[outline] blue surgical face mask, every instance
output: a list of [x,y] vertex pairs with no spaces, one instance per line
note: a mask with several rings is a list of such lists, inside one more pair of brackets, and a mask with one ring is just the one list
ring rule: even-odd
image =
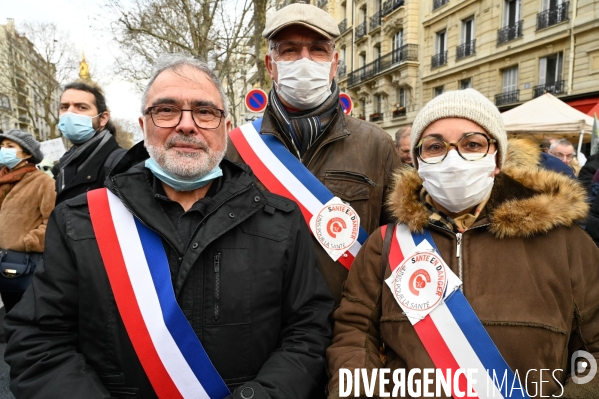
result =
[[18,165],[18,164],[24,160],[18,157],[17,156],[17,149],[11,148],[0,148],[0,163],[11,169]]
[[[59,119],[59,128],[65,137],[73,143],[76,144],[80,144],[84,143],[93,137],[96,132],[93,127],[92,122],[92,117],[87,115],[71,113],[70,111],[61,115]],[[94,118],[100,115],[99,113]]]
[[160,167],[161,166],[151,158],[146,160],[145,165],[157,178],[177,191],[192,191],[202,187],[219,177],[222,176],[222,170],[218,165],[205,176],[192,180],[180,180],[170,175]]

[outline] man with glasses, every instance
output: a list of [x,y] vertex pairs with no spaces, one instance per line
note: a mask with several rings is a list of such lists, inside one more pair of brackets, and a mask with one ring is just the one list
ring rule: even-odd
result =
[[[335,79],[339,60],[334,41],[340,34],[337,23],[331,15],[317,7],[300,1],[282,8],[268,17],[263,35],[269,42],[265,62],[273,84],[263,118],[241,127],[230,134],[233,145],[228,146],[227,158],[249,164],[261,183],[269,190],[294,199],[305,211],[306,224],[330,201],[351,207],[348,212],[359,216],[359,224],[353,225],[353,219],[334,224],[341,234],[358,227],[362,229],[356,242],[342,242],[334,245],[350,248],[349,253],[335,253],[327,243],[332,238],[325,227],[319,231],[316,223],[311,227],[321,270],[336,302],[341,300],[341,288],[359,246],[376,228],[390,220],[390,216],[384,205],[389,189],[392,172],[400,163],[391,136],[376,125],[345,115],[339,101],[339,88]],[[245,152],[247,145],[254,146],[256,140],[265,141],[269,149],[265,153],[255,148]],[[291,186],[297,177],[301,182],[303,193],[294,193]],[[272,151],[276,154],[277,162],[269,163]],[[283,174],[276,176],[283,169]]]
[[88,398],[130,397],[147,398],[314,398],[322,389],[320,378],[324,371],[324,353],[330,342],[329,316],[334,303],[318,268],[309,233],[296,203],[258,188],[248,167],[225,160],[228,127],[226,98],[219,80],[206,63],[179,54],[161,57],[143,95],[140,122],[146,140],[131,149],[111,172],[104,188],[58,205],[48,225],[44,264],[38,266],[31,288],[6,320],[7,341],[6,360],[11,366],[11,388],[17,397]]
[[570,166],[575,156],[575,151],[574,147],[572,143],[566,139],[561,139],[552,143],[549,149],[549,153],[558,158],[567,165]]
[[[599,397],[599,376],[581,386],[569,377],[588,374],[568,371],[575,352],[582,349],[599,360],[599,249],[575,222],[584,218],[588,210],[585,192],[579,184],[567,176],[535,167],[520,169],[506,166],[507,136],[500,113],[492,102],[474,89],[448,91],[428,102],[414,119],[410,144],[416,168],[398,168],[389,201],[398,223],[385,226],[372,234],[354,262],[344,288],[344,296],[333,317],[335,321],[333,344],[327,351],[328,369],[332,376],[329,386],[330,398],[342,396],[340,390],[347,392],[347,374],[344,369],[367,368],[366,375],[371,375],[372,369],[388,368],[386,391],[391,392],[394,386],[408,392],[410,397],[464,397],[467,386],[480,398],[551,396],[567,398]],[[445,382],[449,368],[450,389],[435,385],[441,371]],[[396,371],[403,371],[404,388],[395,385]]]

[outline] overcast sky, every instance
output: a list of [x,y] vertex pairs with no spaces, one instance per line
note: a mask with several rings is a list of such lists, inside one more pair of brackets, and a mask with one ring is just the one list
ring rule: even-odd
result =
[[[68,31],[75,47],[79,52],[84,51],[92,74],[92,78],[102,86],[107,98],[107,102],[113,117],[125,119],[136,122],[139,116],[140,100],[141,96],[132,85],[119,79],[112,71],[112,66],[114,62],[114,54],[119,51],[118,46],[110,41],[110,35],[107,30],[110,14],[103,5],[105,0],[0,0],[0,24],[5,24],[7,18],[13,18],[17,27],[26,21],[40,21],[55,22],[59,28]],[[73,81],[78,77],[77,72],[73,77]]]

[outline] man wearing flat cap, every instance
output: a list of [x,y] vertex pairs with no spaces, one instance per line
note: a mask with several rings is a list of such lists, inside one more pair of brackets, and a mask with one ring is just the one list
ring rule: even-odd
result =
[[259,180],[268,190],[295,200],[300,206],[306,221],[310,226],[319,260],[319,265],[336,303],[341,300],[341,288],[355,255],[366,238],[380,225],[389,222],[389,217],[383,206],[389,188],[392,171],[400,162],[390,136],[376,125],[345,115],[339,101],[339,88],[334,78],[337,70],[338,58],[334,41],[340,34],[337,24],[331,15],[315,6],[300,2],[286,6],[267,18],[263,36],[270,42],[265,62],[273,83],[263,118],[234,130],[230,134],[232,145],[228,146],[227,156],[232,160],[249,164]]

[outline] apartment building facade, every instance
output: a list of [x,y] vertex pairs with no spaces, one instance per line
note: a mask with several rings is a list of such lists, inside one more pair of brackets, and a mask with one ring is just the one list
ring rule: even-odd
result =
[[425,0],[318,0],[316,4],[331,13],[339,22],[341,37],[335,42],[341,61],[337,78],[342,91],[349,93],[355,105],[352,115],[378,124],[391,135],[400,127],[410,124],[421,107],[435,96],[445,91],[472,87],[485,94],[502,112],[549,91],[585,113],[599,104],[599,0]]
[[[49,68],[43,68],[45,62],[35,50],[34,45],[25,37],[19,34],[15,28],[14,20],[8,19],[6,25],[0,25],[0,129],[7,131],[11,129],[17,129],[27,131],[36,136],[38,140],[43,141],[50,138],[50,127],[42,116],[45,112],[44,108],[46,99],[39,96],[33,86],[34,82],[38,88],[40,83],[48,80],[46,73]],[[58,110],[60,93],[59,86],[55,81],[51,86],[58,88],[50,95],[50,105],[53,109]]]

